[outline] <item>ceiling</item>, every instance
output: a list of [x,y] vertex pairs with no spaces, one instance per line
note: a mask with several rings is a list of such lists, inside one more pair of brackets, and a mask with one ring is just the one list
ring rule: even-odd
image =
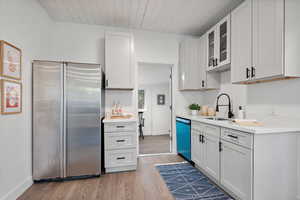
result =
[[62,22],[69,22],[85,24],[101,25],[122,27],[147,30],[159,32],[175,33],[180,34],[198,35],[202,33],[220,19],[227,14],[243,0],[38,0],[48,13],[55,21]]

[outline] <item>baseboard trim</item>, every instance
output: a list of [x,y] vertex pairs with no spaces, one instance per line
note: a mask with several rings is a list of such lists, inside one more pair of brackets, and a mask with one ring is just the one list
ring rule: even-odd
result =
[[0,198],[0,200],[14,200],[16,199],[21,195],[33,184],[32,177],[30,176],[21,183],[14,188],[5,195],[4,196]]

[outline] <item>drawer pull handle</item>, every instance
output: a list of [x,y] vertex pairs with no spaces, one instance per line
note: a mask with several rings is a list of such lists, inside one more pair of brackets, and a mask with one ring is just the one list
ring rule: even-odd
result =
[[125,140],[123,139],[121,140],[116,140],[116,142],[125,142]]
[[125,126],[116,126],[116,128],[125,128]]
[[124,157],[117,157],[117,160],[124,160],[126,158]]
[[238,139],[238,136],[230,135],[227,136],[233,138],[235,139]]

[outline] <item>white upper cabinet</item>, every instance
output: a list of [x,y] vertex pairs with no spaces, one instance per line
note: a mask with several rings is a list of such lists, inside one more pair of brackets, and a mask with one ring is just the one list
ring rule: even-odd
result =
[[207,57],[208,61],[207,64],[208,70],[212,69],[216,67],[217,55],[217,38],[216,40],[217,32],[216,27],[214,27],[208,31],[206,35],[207,41]]
[[207,39],[205,35],[200,38],[200,75],[201,85],[201,89],[208,89],[206,90],[213,89],[218,89],[220,86],[220,75],[219,73],[211,72],[207,72],[207,50],[206,46],[207,42]]
[[197,90],[201,89],[200,70],[200,53],[199,39],[186,39],[180,43],[179,54],[179,89],[182,90]]
[[296,53],[300,51],[300,41],[299,37],[300,31],[300,23],[299,21],[300,15],[299,11],[300,7],[300,1],[288,0],[247,0],[232,12],[232,74],[232,82],[245,84],[249,83],[300,77],[300,61]]
[[216,63],[219,68],[220,66],[220,68],[224,66],[230,67],[231,57],[231,16],[229,15],[227,16],[217,24],[218,32],[218,52],[217,57],[218,55],[217,63]]
[[208,59],[207,66],[207,70],[210,71],[221,71],[226,70],[230,68],[231,56],[231,19],[230,15],[229,15],[224,18],[217,24],[213,27],[206,33],[207,43],[207,53],[208,51],[207,58]]
[[252,65],[252,39],[251,28],[252,20],[251,16],[252,8],[251,0],[245,0],[240,6],[233,11],[231,15],[232,33],[231,32],[232,40],[232,46],[231,51],[232,55],[231,62],[231,81],[234,83],[244,81],[250,79],[250,73]]
[[134,89],[134,84],[133,80],[134,80],[133,44],[133,38],[131,34],[123,33],[106,33],[105,40],[105,63],[106,89]]
[[253,65],[251,71],[251,78],[256,79],[263,79],[263,78],[279,76],[284,74],[283,67],[283,46],[284,24],[284,0],[253,0]]
[[200,38],[194,39],[186,39],[181,42],[179,50],[179,90],[196,90],[217,89],[219,86],[219,74],[213,73],[207,73],[206,69],[207,63],[207,58],[206,39],[204,35]]

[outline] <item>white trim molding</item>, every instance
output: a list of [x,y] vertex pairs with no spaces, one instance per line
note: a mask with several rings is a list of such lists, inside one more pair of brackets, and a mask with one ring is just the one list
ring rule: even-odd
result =
[[7,194],[0,198],[0,200],[13,200],[17,199],[20,195],[22,195],[33,183],[31,175],[30,177],[26,178],[23,182],[18,185],[10,191]]

